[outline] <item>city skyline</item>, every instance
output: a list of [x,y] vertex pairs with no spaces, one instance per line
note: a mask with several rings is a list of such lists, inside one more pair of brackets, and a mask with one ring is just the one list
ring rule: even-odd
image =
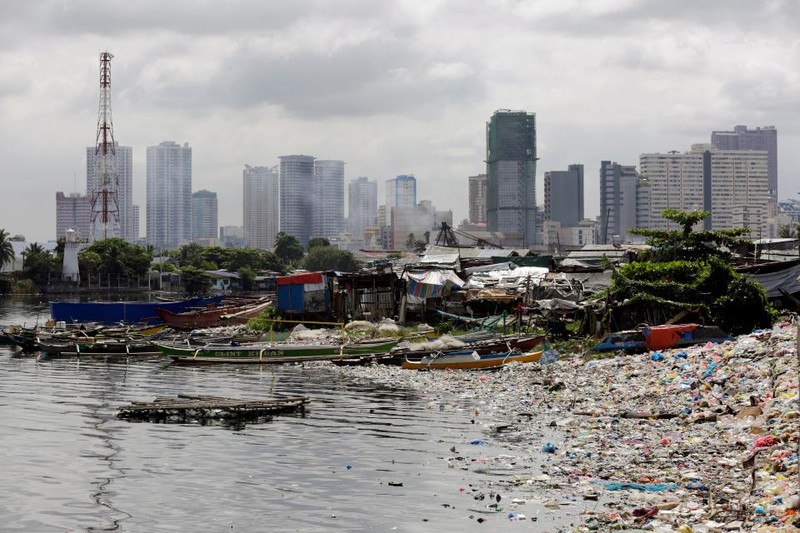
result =
[[106,49],[114,54],[112,95],[116,141],[133,149],[133,205],[145,206],[145,148],[167,138],[189,143],[194,149],[194,187],[219,193],[219,225],[242,225],[241,167],[246,162],[271,166],[280,154],[306,153],[347,162],[345,182],[362,175],[380,183],[403,172],[417,176],[420,195],[443,209],[453,209],[456,222],[468,217],[466,177],[484,172],[484,122],[496,109],[522,109],[537,114],[537,200],[542,198],[543,173],[577,163],[585,165],[586,217],[599,215],[599,165],[604,160],[637,165],[640,154],[683,150],[695,143],[708,143],[711,131],[728,131],[742,123],[751,128],[774,125],[779,131],[779,200],[795,196],[800,186],[795,168],[800,165],[800,131],[795,27],[800,20],[800,11],[790,3],[708,2],[598,2],[578,10],[572,2],[531,2],[487,4],[409,2],[376,4],[358,1],[342,6],[298,2],[290,5],[238,1],[225,9],[176,1],[168,6],[146,0],[134,6],[46,0],[34,3],[10,3],[0,6],[5,69],[0,74],[0,155],[11,204],[0,219],[0,226],[34,241],[50,240],[55,222],[54,193],[86,192],[73,185],[85,180],[85,148],[94,141],[97,116],[97,52]]

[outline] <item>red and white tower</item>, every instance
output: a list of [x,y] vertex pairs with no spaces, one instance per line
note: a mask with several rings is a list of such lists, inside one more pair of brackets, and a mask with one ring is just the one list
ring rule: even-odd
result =
[[113,56],[110,52],[101,52],[100,57],[100,92],[95,153],[95,172],[97,188],[91,191],[87,191],[90,197],[91,209],[91,237],[92,241],[120,236],[120,215],[118,199],[119,176],[116,161],[116,147],[114,139],[110,97],[111,93],[111,71],[110,67]]

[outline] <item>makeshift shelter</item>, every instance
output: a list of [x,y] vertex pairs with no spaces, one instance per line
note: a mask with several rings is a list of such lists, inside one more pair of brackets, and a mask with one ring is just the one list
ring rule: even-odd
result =
[[282,314],[308,314],[323,315],[329,319],[331,315],[331,278],[322,272],[309,272],[293,275],[276,277],[278,309]]

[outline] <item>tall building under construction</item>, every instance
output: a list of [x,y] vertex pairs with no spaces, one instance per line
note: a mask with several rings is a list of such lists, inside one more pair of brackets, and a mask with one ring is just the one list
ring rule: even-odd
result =
[[523,111],[497,110],[486,125],[487,205],[486,204],[488,231],[503,233],[508,240],[517,240],[524,247],[530,246],[536,242],[536,206],[535,183],[537,153],[536,148],[536,131],[535,114]]

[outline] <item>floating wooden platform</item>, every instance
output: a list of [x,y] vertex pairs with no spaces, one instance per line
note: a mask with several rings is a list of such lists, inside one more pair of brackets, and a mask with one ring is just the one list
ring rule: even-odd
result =
[[259,421],[274,415],[299,411],[304,412],[305,406],[310,400],[306,397],[294,397],[265,400],[250,400],[205,396],[178,395],[170,398],[157,398],[151,402],[132,402],[131,406],[121,406],[116,417],[127,420],[167,423],[181,423],[196,422],[202,424],[217,422],[237,424],[237,423]]

